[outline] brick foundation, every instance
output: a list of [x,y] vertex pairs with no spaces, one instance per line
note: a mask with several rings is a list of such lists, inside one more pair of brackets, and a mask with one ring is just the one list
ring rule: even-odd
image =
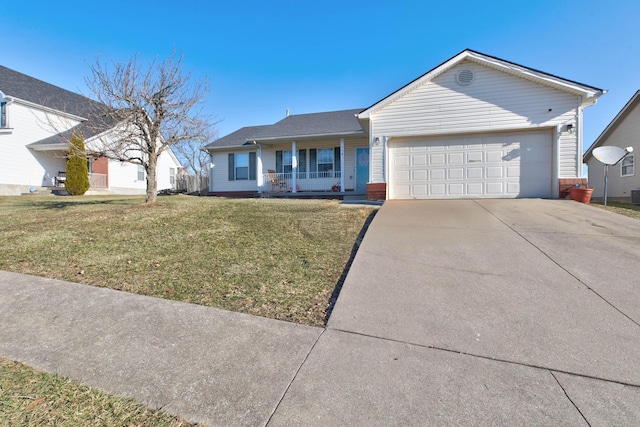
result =
[[587,186],[588,182],[587,178],[559,178],[559,198],[568,198],[570,188],[575,187],[578,183],[582,186]]
[[387,183],[367,183],[366,194],[367,200],[386,200],[386,189]]

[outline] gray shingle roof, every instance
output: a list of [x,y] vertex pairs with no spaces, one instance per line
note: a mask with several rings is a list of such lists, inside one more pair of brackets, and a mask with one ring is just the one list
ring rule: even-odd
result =
[[361,133],[362,129],[355,115],[363,109],[352,109],[339,111],[315,113],[295,115],[291,115],[269,127],[263,130],[260,134],[255,136],[255,140],[281,139],[280,138],[304,136]]
[[244,127],[215,141],[203,147],[206,149],[225,147],[235,147],[244,145],[263,130],[272,125],[263,125],[261,126],[256,126]]
[[291,115],[272,125],[254,126],[242,128],[205,146],[204,149],[212,149],[224,147],[236,147],[244,145],[249,141],[264,141],[286,139],[316,136],[360,134],[364,131],[355,115],[363,109],[351,109],[338,111]]
[[0,90],[6,96],[13,97],[39,105],[70,114],[88,119],[88,122],[83,122],[73,129],[31,144],[35,145],[58,144],[63,141],[68,141],[73,130],[82,132],[85,138],[108,129],[113,126],[103,121],[98,115],[99,111],[108,108],[104,105],[78,94],[45,82],[8,68],[0,65]]

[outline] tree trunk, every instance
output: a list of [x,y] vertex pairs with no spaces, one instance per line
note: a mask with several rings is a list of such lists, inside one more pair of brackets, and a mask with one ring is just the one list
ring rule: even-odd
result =
[[146,203],[153,203],[156,201],[157,193],[157,157],[158,157],[156,153],[150,153],[147,166],[147,180],[146,199]]

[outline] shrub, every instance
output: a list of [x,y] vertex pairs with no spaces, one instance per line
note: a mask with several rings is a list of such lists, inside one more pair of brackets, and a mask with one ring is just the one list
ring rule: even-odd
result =
[[87,163],[87,155],[82,135],[78,135],[73,132],[69,147],[69,152],[66,163],[66,178],[65,187],[68,193],[75,196],[82,195],[90,188]]

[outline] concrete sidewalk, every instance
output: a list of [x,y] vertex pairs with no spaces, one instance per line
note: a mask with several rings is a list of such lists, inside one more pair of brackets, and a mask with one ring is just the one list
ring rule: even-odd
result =
[[640,289],[640,222],[572,202],[537,200],[386,202],[370,226],[352,266],[326,330],[93,287],[0,272],[0,354],[111,391],[209,425],[289,426],[398,425],[597,425],[640,426]]

